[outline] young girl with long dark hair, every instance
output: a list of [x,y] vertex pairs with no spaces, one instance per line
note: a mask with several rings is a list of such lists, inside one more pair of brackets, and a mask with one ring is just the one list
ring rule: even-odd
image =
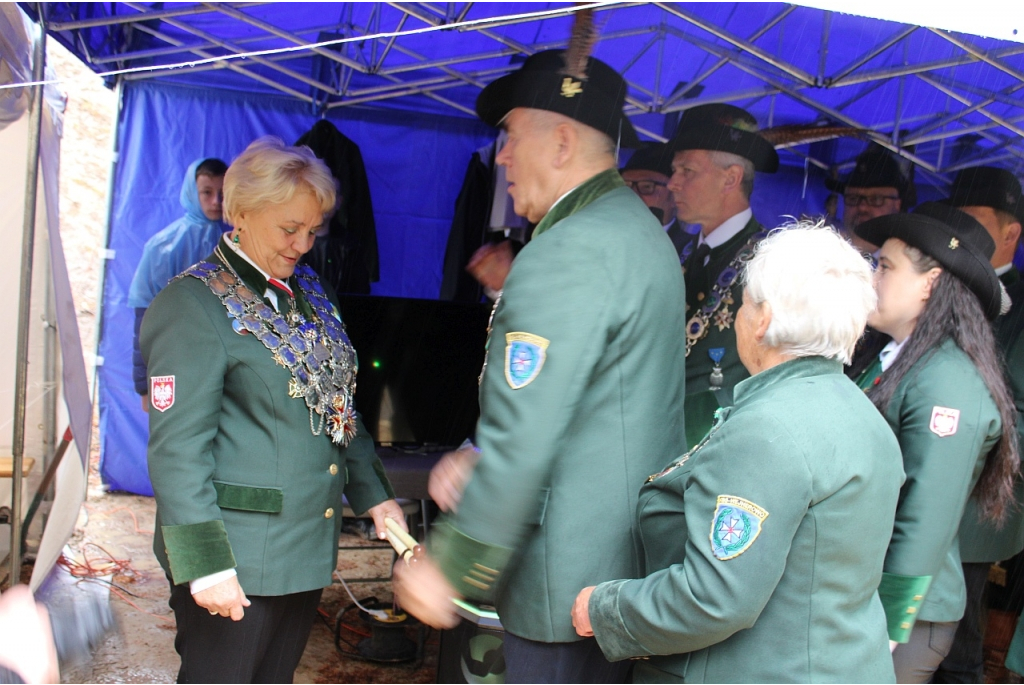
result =
[[939,203],[923,203],[911,214],[890,215],[866,222],[856,229],[859,236],[882,247],[874,283],[880,300],[868,323],[894,339],[857,381],[886,418],[901,444],[906,478],[901,493],[879,593],[885,606],[898,682],[927,682],[948,652],[965,605],[965,587],[959,555],[958,529],[968,497],[975,494],[984,516],[998,522],[1013,500],[1013,482],[1018,470],[1015,410],[990,323],[1009,303],[989,261],[995,245],[983,226],[966,214]]

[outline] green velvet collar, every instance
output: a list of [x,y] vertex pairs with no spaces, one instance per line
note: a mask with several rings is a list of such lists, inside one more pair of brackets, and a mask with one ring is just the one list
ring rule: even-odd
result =
[[[235,252],[226,241],[230,239],[226,235],[222,240],[220,252],[228,263],[224,266],[230,266],[253,291],[261,295],[269,289],[268,281],[256,268],[240,255]],[[297,310],[309,321],[312,316],[312,311],[296,281],[294,274],[288,279],[287,284],[295,294]],[[215,254],[215,261],[222,261],[217,259]],[[268,300],[266,304],[271,304]]]
[[534,239],[560,221],[578,212],[600,197],[609,192],[625,185],[617,169],[611,168],[592,177],[572,190],[557,203],[538,224],[533,233]]
[[734,389],[734,405],[739,406],[771,386],[786,380],[833,374],[842,374],[843,367],[841,362],[818,356],[812,356],[793,359],[761,372],[737,384]]

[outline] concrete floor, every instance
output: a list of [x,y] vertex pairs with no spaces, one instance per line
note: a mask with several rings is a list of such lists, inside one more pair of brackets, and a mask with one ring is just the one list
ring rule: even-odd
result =
[[[109,578],[110,602],[121,628],[120,633],[107,639],[90,662],[62,672],[62,681],[70,683],[137,683],[174,682],[180,662],[173,646],[175,630],[173,615],[167,605],[169,593],[168,583],[151,550],[155,507],[152,498],[120,493],[108,494],[92,487],[74,536],[68,544],[81,562],[87,558],[96,565],[110,558],[129,561],[130,566]],[[322,608],[327,614],[315,623],[305,653],[294,678],[297,683],[397,682],[414,683],[436,681],[437,632],[428,634],[425,662],[416,670],[407,665],[380,666],[343,657],[335,649],[332,626],[337,612],[352,602],[339,584],[325,590]],[[355,550],[342,553],[338,566],[343,577],[369,577],[386,575],[392,554],[386,550]],[[362,600],[372,595],[385,602],[391,602],[390,582],[352,585],[353,593]],[[344,535],[343,544],[362,544],[361,539]],[[355,642],[361,636],[345,633]]]

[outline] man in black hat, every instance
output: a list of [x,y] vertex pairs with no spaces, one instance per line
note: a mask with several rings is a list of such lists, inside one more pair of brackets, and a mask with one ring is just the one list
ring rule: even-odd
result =
[[621,174],[625,182],[640,198],[660,221],[682,261],[692,249],[694,242],[693,237],[676,218],[677,211],[672,192],[667,188],[672,174],[672,153],[666,144],[656,143],[636,150],[621,170]]
[[[936,673],[934,682],[963,683],[984,681],[984,660],[985,622],[1000,632],[991,636],[998,643],[1002,637],[1004,654],[1012,635],[1020,600],[1012,590],[1016,584],[1024,581],[1020,576],[1019,557],[1004,565],[1010,574],[1003,574],[1002,590],[994,591],[986,621],[986,589],[991,564],[1009,560],[1024,549],[1024,511],[1018,508],[1011,511],[1000,528],[979,519],[977,502],[973,497],[968,503],[959,531],[960,551],[967,591],[967,603],[964,616],[958,626],[952,649]],[[951,193],[946,203],[975,218],[987,231],[996,245],[990,262],[1013,301],[1010,312],[996,320],[997,340],[1007,360],[1007,377],[1018,408],[1024,406],[1024,344],[1017,345],[1024,325],[1024,286],[1013,261],[1024,222],[1024,200],[1020,183],[1010,171],[993,167],[975,167],[960,171],[954,180]],[[1024,488],[1018,479],[1016,491],[1017,502],[1024,502]]]
[[687,110],[669,147],[673,152],[673,173],[669,187],[675,199],[679,221],[701,225],[694,250],[684,262],[687,295],[686,318],[686,369],[687,381],[685,407],[688,445],[695,445],[710,428],[717,408],[731,404],[734,385],[750,375],[739,360],[732,323],[742,302],[741,269],[759,239],[764,235],[764,229],[753,217],[749,201],[753,189],[755,170],[773,174],[778,169],[778,156],[773,146],[757,132],[757,122],[746,110],[727,104],[708,104]]
[[[913,186],[892,154],[880,147],[873,145],[858,156],[855,168],[844,182],[826,178],[825,184],[828,189],[842,194],[844,205],[843,224],[840,228],[855,247],[866,255],[876,256],[880,246],[872,244],[858,235],[854,230],[863,223],[875,218],[909,211],[916,200],[916,193]],[[869,327],[858,344],[851,362],[845,370],[849,377],[856,379],[872,363],[882,349],[890,342],[891,338]]]
[[616,168],[616,145],[638,144],[632,126],[622,112],[627,84],[608,65],[582,56],[583,68],[557,50],[529,56],[520,70],[489,84],[477,99],[477,112],[485,122],[505,127],[510,139],[495,160],[505,167],[515,212],[537,223],[532,239],[516,257],[494,311],[480,393],[481,414],[476,433],[479,457],[470,449],[446,455],[431,476],[431,496],[449,515],[432,533],[430,554],[407,568],[398,563],[395,588],[402,606],[433,626],[451,626],[456,619],[451,597],[460,596],[495,604],[505,630],[506,682],[624,682],[629,662],[608,664],[594,638],[580,639],[571,623],[571,608],[581,587],[642,572],[631,532],[640,483],[686,449],[682,407],[685,382],[683,321],[678,315],[686,300],[681,269],[668,237],[645,205],[625,185]]
[[843,229],[853,245],[866,254],[876,254],[880,246],[870,244],[855,234],[854,229],[862,223],[873,218],[909,211],[915,199],[915,194],[911,183],[895,158],[886,150],[873,146],[858,156],[855,168],[844,182],[826,178],[825,185],[830,190],[842,194],[844,206]]

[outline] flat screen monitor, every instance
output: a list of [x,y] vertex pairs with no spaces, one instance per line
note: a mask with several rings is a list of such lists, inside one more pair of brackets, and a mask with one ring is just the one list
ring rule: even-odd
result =
[[478,380],[483,362],[490,305],[429,300],[372,296],[343,295],[339,297],[341,316],[359,359],[355,404],[368,430],[378,445],[438,450],[456,447],[473,434],[479,413]]

